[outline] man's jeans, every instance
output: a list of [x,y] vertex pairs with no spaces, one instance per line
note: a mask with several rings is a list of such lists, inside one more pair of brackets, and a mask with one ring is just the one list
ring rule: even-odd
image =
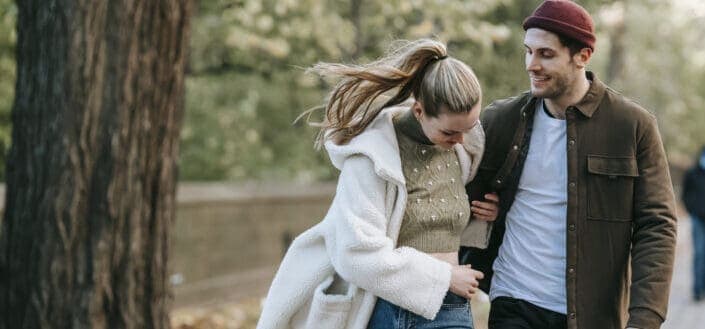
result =
[[705,221],[691,214],[691,225],[693,245],[693,297],[697,300],[705,298]]

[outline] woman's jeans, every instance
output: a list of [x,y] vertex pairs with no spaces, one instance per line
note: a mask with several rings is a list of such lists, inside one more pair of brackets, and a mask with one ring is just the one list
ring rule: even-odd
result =
[[448,291],[442,305],[434,320],[429,320],[423,317],[401,308],[383,299],[378,298],[372,315],[367,328],[370,329],[463,329],[473,329],[473,324],[468,301],[464,298]]
[[691,214],[691,225],[693,245],[693,298],[697,300],[705,299],[705,219],[699,218]]

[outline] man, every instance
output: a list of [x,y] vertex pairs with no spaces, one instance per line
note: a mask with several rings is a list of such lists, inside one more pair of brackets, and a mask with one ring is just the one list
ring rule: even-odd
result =
[[705,299],[705,146],[699,154],[694,166],[687,171],[684,177],[682,188],[682,199],[689,216],[690,214],[693,246],[693,299],[697,302]]
[[675,202],[666,158],[654,116],[640,106],[610,89],[586,68],[594,52],[595,37],[592,19],[585,9],[570,1],[549,0],[544,2],[524,21],[526,54],[525,59],[531,90],[515,97],[494,102],[483,112],[481,121],[486,133],[486,147],[478,175],[468,187],[472,200],[481,200],[485,192],[499,192],[500,214],[494,225],[490,245],[486,250],[462,248],[461,261],[485,273],[481,288],[489,292],[492,301],[489,324],[490,329],[521,328],[622,329],[628,327],[645,329],[658,328],[665,319],[672,271],[676,234]]

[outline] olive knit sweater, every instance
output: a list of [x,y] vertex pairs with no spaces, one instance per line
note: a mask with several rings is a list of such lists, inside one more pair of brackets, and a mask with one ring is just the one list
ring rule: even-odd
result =
[[406,208],[398,239],[397,246],[408,246],[427,253],[456,252],[460,245],[460,236],[469,219],[470,209],[468,198],[461,177],[461,171],[456,153],[452,149],[444,150],[437,147],[425,136],[419,123],[410,110],[398,115],[394,120],[394,124],[400,151],[403,172],[405,177],[408,196]]

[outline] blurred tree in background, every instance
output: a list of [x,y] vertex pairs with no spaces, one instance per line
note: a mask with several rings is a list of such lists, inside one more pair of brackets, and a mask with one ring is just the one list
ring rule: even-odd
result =
[[193,26],[191,62],[187,87],[187,108],[181,160],[182,177],[189,179],[222,179],[309,180],[331,178],[333,172],[323,153],[313,151],[312,142],[316,130],[302,123],[292,127],[292,122],[301,112],[323,102],[326,84],[315,77],[305,74],[304,69],[318,61],[341,61],[352,62],[367,61],[382,54],[391,39],[436,36],[451,43],[453,49],[490,48],[496,43],[506,40],[509,30],[501,24],[493,24],[482,18],[498,7],[511,1],[484,0],[468,2],[462,1],[399,0],[389,1],[332,1],[328,0],[274,1],[202,1]]
[[[314,76],[305,74],[305,69],[318,61],[366,62],[382,54],[391,40],[401,38],[436,37],[448,43],[451,54],[471,65],[481,80],[485,93],[484,102],[512,95],[529,88],[524,68],[522,20],[542,1],[538,0],[348,0],[200,0],[193,18],[190,59],[187,75],[186,115],[183,128],[180,164],[182,180],[286,180],[307,181],[333,178],[335,173],[324,152],[313,151],[315,129],[303,123],[291,124],[300,113],[323,102],[328,85]],[[701,111],[705,98],[705,45],[701,41],[705,35],[705,4],[698,0],[578,0],[596,19],[598,43],[590,68],[603,80],[656,113],[670,159],[675,163],[687,162],[705,138],[698,127],[705,124],[705,111]],[[9,0],[0,0],[0,155],[3,161],[9,140],[9,114],[14,84],[15,5]]]
[[11,126],[10,113],[14,96],[14,87],[16,76],[15,56],[16,32],[17,8],[12,0],[0,0],[0,160],[3,165],[0,165],[0,180],[4,181],[5,173],[5,167],[4,165],[7,152],[9,148],[11,132],[10,127]]
[[[494,99],[512,95],[529,88],[523,62],[524,56],[522,21],[542,1],[492,0],[470,1],[405,0],[383,1],[360,0],[342,1],[318,0],[287,1],[245,0],[235,1],[214,0],[201,2],[195,21],[187,94],[187,114],[181,158],[182,177],[186,179],[271,180],[311,180],[332,178],[335,174],[323,153],[312,150],[312,140],[316,130],[304,124],[292,125],[293,120],[304,110],[322,103],[328,86],[324,82],[304,73],[304,69],[318,61],[366,62],[382,54],[391,40],[398,38],[436,37],[448,43],[450,52],[473,67],[483,84],[486,104]],[[591,68],[604,80],[657,114],[670,158],[680,163],[705,140],[697,127],[705,123],[705,112],[699,110],[703,100],[702,88],[705,81],[705,51],[699,41],[705,33],[702,11],[694,10],[699,1],[681,0],[670,2],[654,0],[591,0],[579,2],[591,11],[596,21],[599,42]]]
[[698,0],[675,0],[667,2],[656,0],[632,0],[620,2],[608,8],[605,20],[610,20],[614,17],[623,20],[626,30],[623,40],[625,57],[623,70],[613,83],[613,87],[636,100],[654,112],[659,119],[659,125],[670,161],[677,165],[691,165],[696,152],[705,141],[705,110],[705,45],[702,41],[705,37],[705,2]]

